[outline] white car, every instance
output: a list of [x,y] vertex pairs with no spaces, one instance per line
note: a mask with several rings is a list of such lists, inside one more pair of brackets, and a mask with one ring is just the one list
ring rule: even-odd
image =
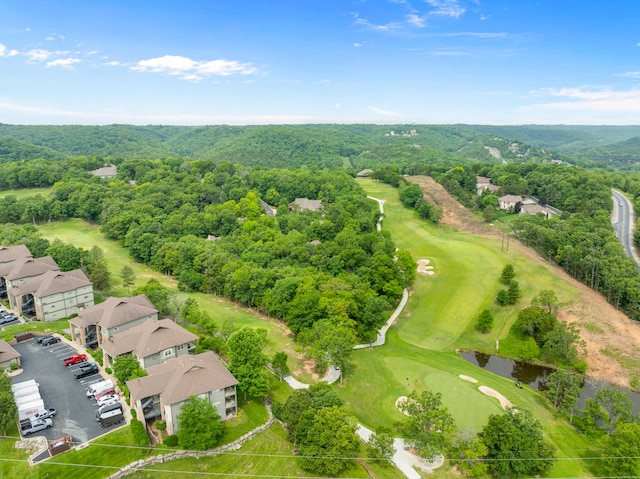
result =
[[97,400],[97,403],[98,407],[114,404],[119,401],[119,396],[115,394],[112,394],[104,396]]

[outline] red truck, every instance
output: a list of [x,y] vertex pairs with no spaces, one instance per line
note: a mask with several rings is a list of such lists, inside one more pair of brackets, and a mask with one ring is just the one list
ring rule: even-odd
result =
[[86,354],[75,354],[71,356],[63,359],[64,363],[65,366],[69,366],[75,364],[86,362]]

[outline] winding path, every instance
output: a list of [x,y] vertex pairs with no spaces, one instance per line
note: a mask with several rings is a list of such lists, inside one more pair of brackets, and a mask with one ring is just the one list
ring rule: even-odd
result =
[[[425,459],[408,452],[403,438],[394,438],[394,443],[393,445],[395,452],[391,459],[398,469],[409,479],[421,479],[422,476],[413,468],[418,468],[428,472],[432,472],[432,470],[441,466],[444,462],[444,457],[438,457],[434,461],[430,462]],[[407,288],[403,290],[402,298],[398,306],[385,324],[378,333],[376,341],[370,343],[355,345],[353,349],[360,349],[384,345],[386,340],[386,332],[397,319],[405,307],[409,296]],[[356,432],[363,442],[368,442],[373,432],[373,431],[358,423]],[[310,385],[301,382],[289,375],[283,378],[293,389],[307,389]],[[322,380],[331,384],[339,379],[340,371],[331,366],[327,374]],[[378,202],[381,216],[377,224],[377,230],[381,232],[381,224],[384,213],[384,204],[386,200],[382,200],[371,196],[366,197]]]

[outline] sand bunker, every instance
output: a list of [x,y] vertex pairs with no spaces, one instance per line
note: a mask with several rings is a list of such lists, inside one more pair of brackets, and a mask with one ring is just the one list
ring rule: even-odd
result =
[[471,377],[464,375],[459,375],[460,378],[466,381],[473,383],[477,383],[478,381],[475,379]]
[[512,408],[513,404],[501,394],[495,390],[486,386],[480,386],[479,389],[481,392],[491,397],[498,399],[503,409]]
[[421,259],[417,261],[418,266],[417,267],[417,272],[424,275],[434,275],[433,266],[428,266],[431,260],[427,259]]

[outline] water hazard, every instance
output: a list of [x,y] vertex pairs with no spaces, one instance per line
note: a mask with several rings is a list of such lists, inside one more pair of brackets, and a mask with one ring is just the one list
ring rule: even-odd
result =
[[[528,385],[534,389],[539,390],[544,390],[547,376],[556,370],[551,368],[528,363],[524,361],[518,361],[474,351],[460,352],[460,355],[467,361],[475,365],[507,379],[511,379]],[[626,393],[635,405],[634,411],[635,415],[640,413],[640,394],[613,386],[607,383],[593,380],[589,378],[585,379],[582,393],[578,401],[578,408],[585,408],[585,403],[587,398],[594,397],[599,389],[607,387],[614,387]]]

